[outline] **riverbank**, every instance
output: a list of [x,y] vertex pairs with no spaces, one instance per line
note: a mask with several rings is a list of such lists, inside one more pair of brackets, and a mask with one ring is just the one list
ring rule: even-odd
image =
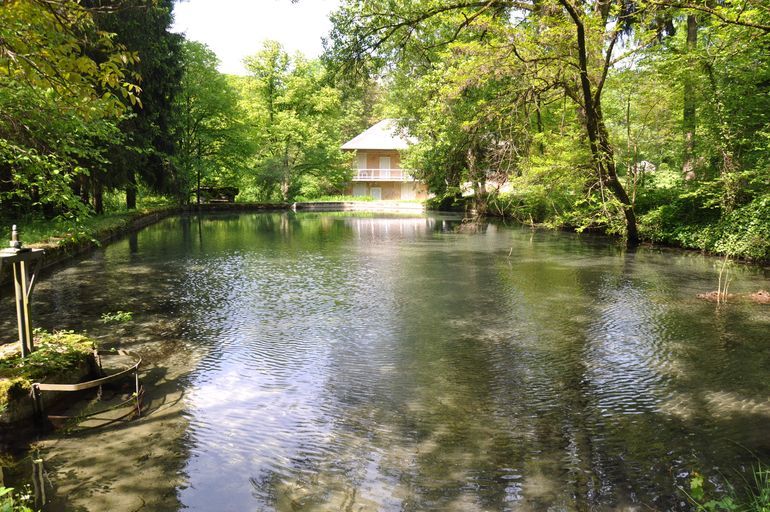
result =
[[[47,225],[41,222],[28,231],[23,224],[19,225],[24,246],[45,249],[45,256],[42,266],[43,270],[58,266],[127,234],[137,231],[172,215],[199,212],[240,212],[282,210],[325,211],[388,212],[423,213],[426,209],[424,203],[395,201],[350,201],[318,202],[309,201],[293,203],[213,203],[188,206],[165,206],[92,217],[89,221],[75,227],[64,225],[57,231],[57,225],[52,221]],[[3,283],[9,279],[8,275],[0,277]]]
[[[172,215],[195,212],[241,212],[279,210],[314,211],[388,212],[422,213],[428,211],[440,211],[461,212],[466,211],[462,205],[449,208],[436,202],[364,201],[327,201],[319,202],[308,201],[291,203],[216,203],[188,206],[167,206],[151,208],[93,218],[92,222],[84,223],[77,232],[68,229],[51,235],[52,228],[35,230],[32,235],[46,234],[44,239],[25,238],[24,225],[20,226],[23,240],[26,246],[45,249],[46,253],[42,268],[47,269],[63,264],[117,238],[146,227]],[[644,243],[655,247],[693,251],[718,256],[729,254],[731,258],[765,266],[770,264],[770,257],[761,257],[761,250],[755,247],[770,246],[770,241],[762,242],[761,234],[743,233],[739,229],[723,227],[719,230],[713,226],[690,226],[689,231],[684,226],[677,236],[651,235],[645,225],[640,225]],[[541,229],[575,231],[575,226],[546,218],[534,218],[524,219],[513,209],[494,203],[487,211],[488,216],[509,219]],[[762,225],[752,227],[753,231],[762,230]],[[8,281],[8,275],[0,276],[2,282]],[[725,241],[728,237],[733,246],[727,247]]]
[[[655,208],[648,206],[639,208],[637,214],[640,242],[658,248],[676,249],[697,252],[763,266],[770,266],[770,203],[770,199],[762,198],[720,217],[704,214],[693,207],[692,211],[677,203],[668,204]],[[609,236],[616,236],[624,230],[623,226],[613,225],[605,219],[594,220],[585,212],[578,209],[558,211],[546,198],[511,194],[502,194],[498,196],[490,196],[486,209],[487,216],[514,220],[518,223],[542,229],[600,233]],[[464,212],[470,211],[472,198],[465,196],[461,199],[447,198],[428,201],[428,210],[433,209]]]

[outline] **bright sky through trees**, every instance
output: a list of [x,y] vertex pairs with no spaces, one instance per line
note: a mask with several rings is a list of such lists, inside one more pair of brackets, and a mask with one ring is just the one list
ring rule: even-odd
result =
[[205,43],[215,52],[221,61],[220,71],[232,74],[246,74],[242,61],[245,56],[253,54],[261,48],[264,40],[270,39],[279,41],[289,53],[300,51],[309,57],[317,57],[322,51],[321,38],[332,28],[327,15],[339,5],[339,0],[300,0],[296,3],[286,0],[190,0],[176,3],[174,8],[175,22],[172,30],[185,33],[188,39]]

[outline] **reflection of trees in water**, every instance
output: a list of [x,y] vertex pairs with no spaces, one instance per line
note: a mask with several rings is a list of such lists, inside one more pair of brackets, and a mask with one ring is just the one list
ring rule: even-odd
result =
[[[44,326],[104,329],[95,323],[102,312],[126,309],[158,321],[179,320],[177,336],[207,346],[204,366],[267,374],[273,369],[253,362],[276,363],[286,379],[272,383],[284,390],[295,379],[303,381],[303,410],[286,414],[305,428],[300,432],[271,432],[268,421],[246,417],[240,433],[246,443],[278,439],[276,446],[240,449],[255,459],[245,464],[257,502],[314,510],[354,508],[477,510],[512,507],[585,509],[643,502],[661,510],[677,508],[681,499],[675,487],[692,468],[716,473],[752,461],[737,442],[766,457],[770,452],[763,427],[768,415],[767,351],[762,348],[768,325],[750,306],[729,305],[716,317],[710,304],[683,301],[681,287],[709,272],[692,260],[629,252],[576,237],[493,226],[458,234],[458,221],[283,212],[274,214],[185,216],[172,218],[113,245],[39,283],[37,310]],[[286,343],[289,338],[291,360],[278,361],[276,347],[258,343]],[[160,332],[139,322],[138,332],[150,338]],[[234,401],[223,403],[224,410],[242,407]],[[189,444],[197,443],[193,428]]]
[[[387,501],[396,508],[438,508],[449,510],[497,509],[520,498],[524,488],[521,467],[527,451],[526,433],[510,427],[510,416],[501,414],[500,407],[508,390],[493,374],[500,367],[517,360],[501,353],[500,345],[510,333],[496,301],[495,281],[485,258],[470,248],[457,254],[449,252],[411,252],[405,257],[391,259],[378,253],[375,263],[383,275],[378,284],[386,289],[371,299],[380,306],[362,313],[380,320],[379,339],[375,337],[356,343],[366,333],[355,333],[343,349],[335,350],[325,395],[331,409],[344,408],[332,421],[333,445],[324,458],[293,461],[291,468],[253,480],[257,493],[280,504],[279,497],[289,493],[300,502],[335,508],[342,503],[366,504]],[[412,286],[417,279],[423,286]]]
[[[638,254],[630,253],[622,257],[588,264],[562,261],[542,274],[569,273],[556,283],[549,283],[547,274],[537,277],[537,267],[548,267],[549,263],[530,259],[516,280],[524,284],[538,283],[528,289],[532,304],[548,305],[549,297],[559,296],[552,307],[530,308],[543,317],[535,324],[558,326],[552,336],[563,341],[554,353],[561,353],[575,371],[561,373],[560,378],[575,377],[561,394],[569,411],[577,404],[584,404],[583,425],[577,434],[586,438],[588,451],[579,455],[581,460],[589,461],[594,478],[601,485],[586,495],[612,500],[613,495],[653,500],[655,507],[677,508],[680,497],[675,485],[686,483],[681,479],[693,468],[708,471],[715,467],[738,467],[750,461],[750,457],[732,442],[739,440],[766,453],[767,441],[757,442],[759,416],[726,419],[698,413],[685,422],[665,408],[673,397],[684,394],[708,392],[708,387],[731,388],[740,381],[738,369],[724,371],[725,357],[719,354],[719,332],[692,301],[682,301],[681,285],[692,277],[660,273],[646,261],[636,262]],[[730,365],[755,367],[756,361],[747,353],[746,357],[730,358]],[[736,318],[733,328],[746,333],[753,329]],[[762,383],[761,372],[757,371],[746,382]],[[752,396],[767,396],[766,384],[764,390],[753,388]]]

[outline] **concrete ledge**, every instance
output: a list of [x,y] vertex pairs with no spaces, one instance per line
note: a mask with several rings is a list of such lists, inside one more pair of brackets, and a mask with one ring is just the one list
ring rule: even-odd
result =
[[[41,269],[47,270],[64,264],[118,238],[158,222],[172,215],[201,212],[236,212],[296,210],[315,211],[385,212],[402,213],[422,213],[426,211],[424,203],[393,201],[343,201],[339,202],[303,202],[291,204],[285,203],[210,203],[198,205],[164,207],[145,212],[137,212],[135,216],[128,219],[123,223],[96,233],[93,240],[66,241],[56,244],[29,244],[29,247],[40,248],[46,250]],[[8,272],[3,272],[0,283],[11,281]]]
[[[42,266],[43,270],[51,268],[67,262],[76,257],[89,252],[109,242],[126,234],[136,231],[172,215],[183,212],[186,208],[174,207],[169,207],[138,214],[124,223],[97,233],[93,240],[67,241],[57,244],[30,244],[30,247],[44,248],[45,254]],[[9,276],[3,276],[3,280],[7,280]]]
[[422,213],[426,211],[424,203],[395,201],[342,201],[338,202],[300,202],[292,204],[292,209],[296,210],[315,211],[348,211],[367,212]]

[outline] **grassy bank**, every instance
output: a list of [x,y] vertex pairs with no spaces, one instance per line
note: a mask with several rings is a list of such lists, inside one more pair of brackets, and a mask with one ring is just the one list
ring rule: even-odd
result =
[[12,224],[18,225],[21,238],[25,245],[46,246],[54,246],[64,244],[98,240],[101,234],[115,231],[125,227],[137,218],[157,210],[157,208],[149,208],[147,209],[119,212],[74,219],[59,218],[51,219],[45,219],[38,217],[24,217],[16,219],[2,219],[2,224],[10,234],[10,228]]
[[[656,194],[640,195],[636,208],[641,241],[686,249],[693,249],[758,263],[770,263],[770,196],[762,195],[747,203],[726,212],[694,195],[673,194],[669,196],[656,190]],[[611,235],[623,235],[623,225],[616,216],[608,215],[602,204],[588,202],[575,201],[573,197],[563,197],[532,188],[528,191],[490,196],[487,214],[510,218],[525,224],[532,224],[553,229],[586,230],[602,232]],[[443,201],[442,206],[458,209],[468,208],[468,198],[458,201]],[[437,207],[440,201],[433,201],[432,207]]]

